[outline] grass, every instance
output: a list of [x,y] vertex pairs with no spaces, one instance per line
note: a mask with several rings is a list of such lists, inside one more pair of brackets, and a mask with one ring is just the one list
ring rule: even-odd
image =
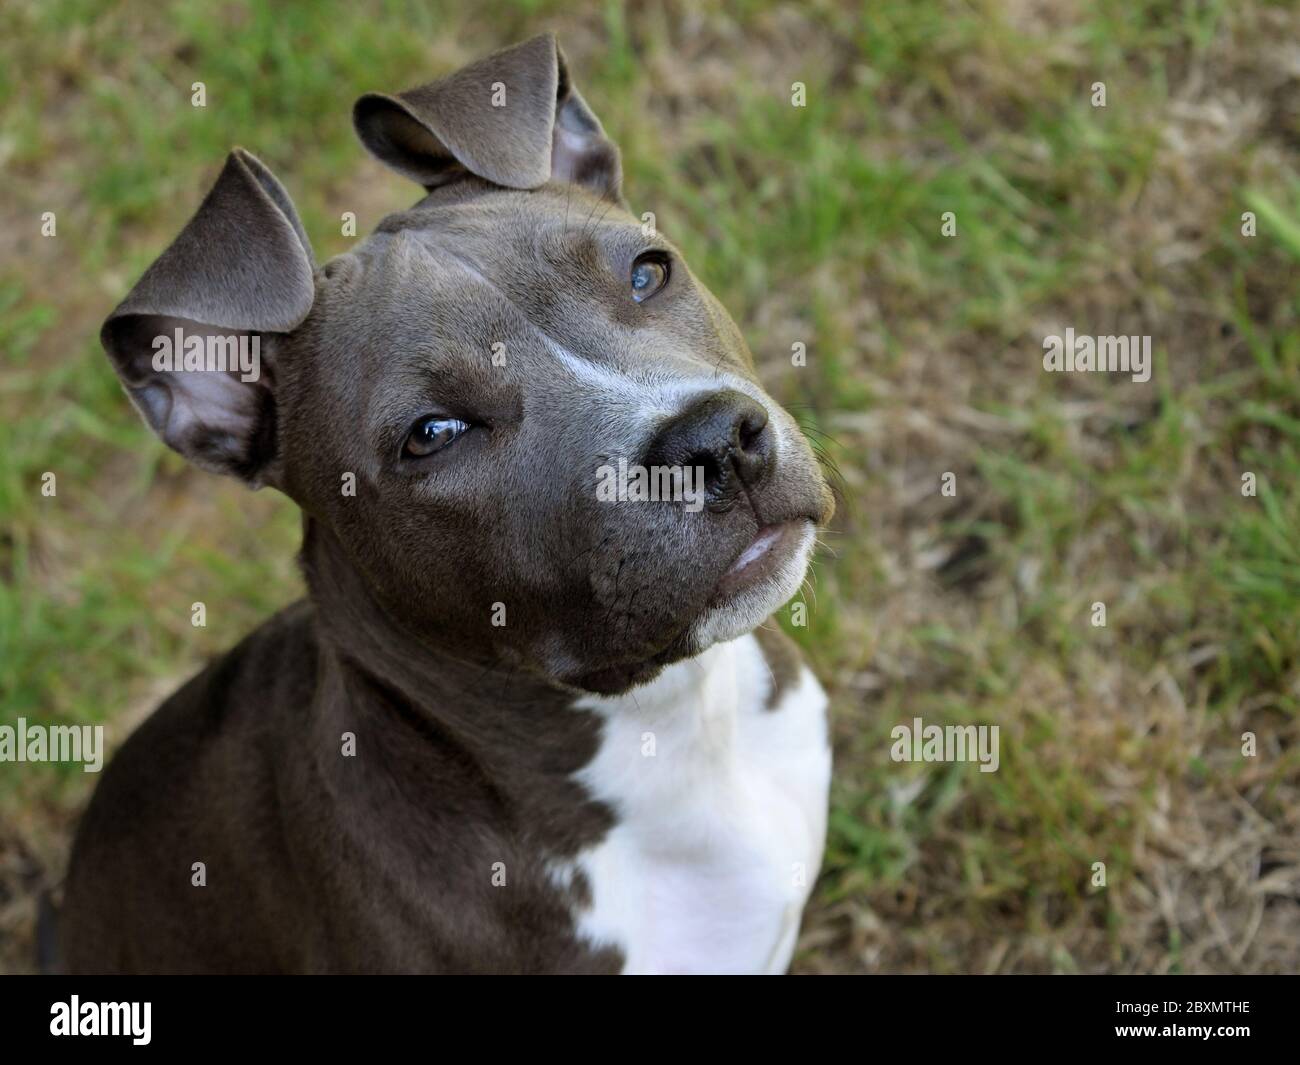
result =
[[[10,194],[0,212],[0,720],[105,722],[115,743],[178,681],[302,591],[292,562],[298,519],[287,501],[191,471],[147,435],[118,389],[95,338],[102,318],[190,216],[231,144],[250,147],[286,181],[321,259],[346,249],[338,217],[355,210],[361,234],[415,192],[366,159],[350,133],[347,108],[363,90],[403,88],[540,29],[557,30],[584,95],[622,146],[632,207],[649,211],[740,322],[771,386],[840,468],[842,503],[798,638],[832,691],[837,768],[827,859],[797,959],[801,971],[1295,971],[1300,930],[1300,492],[1300,336],[1295,278],[1300,261],[1300,94],[1284,48],[1300,28],[1289,4],[1204,2],[1002,3],[948,0],[717,5],[414,4],[118,4],[18,0],[0,12],[0,159]],[[57,877],[73,822],[94,778],[59,767],[0,767],[0,966],[27,967],[33,886]],[[1151,382],[1043,372],[1041,338],[1070,326],[1082,334],[1150,334],[1156,355]],[[927,723],[999,724],[1001,769],[890,762],[890,728],[920,715]],[[43,211],[56,212],[57,237],[39,236]],[[188,623],[194,601],[207,603],[207,628]],[[190,106],[192,82],[206,83],[208,107]],[[792,82],[806,83],[807,107],[790,106]],[[793,343],[807,344],[807,367],[791,366]],[[1096,601],[1108,606],[1104,629],[1088,621]],[[1258,755],[1242,757],[1242,733],[1255,733]],[[1093,863],[1105,862],[1106,887],[1091,887]],[[956,497],[938,491],[945,472],[957,475]],[[1089,102],[1096,81],[1106,83],[1106,108]],[[40,494],[45,472],[57,475],[57,496]]]

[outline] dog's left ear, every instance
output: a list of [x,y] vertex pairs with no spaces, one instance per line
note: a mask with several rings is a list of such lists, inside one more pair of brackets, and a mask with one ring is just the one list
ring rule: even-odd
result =
[[358,99],[353,114],[355,129],[367,149],[392,168],[432,190],[468,172],[507,188],[534,189],[551,180],[574,182],[613,199],[621,198],[621,167],[618,150],[573,85],[554,35],[547,33],[480,60],[443,79],[392,96],[372,93]]

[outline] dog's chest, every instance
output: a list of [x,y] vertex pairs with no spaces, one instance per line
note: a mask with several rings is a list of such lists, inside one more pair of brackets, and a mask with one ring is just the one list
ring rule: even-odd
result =
[[592,904],[574,915],[581,935],[594,943],[619,947],[628,973],[783,972],[791,959],[804,903],[819,868],[824,841],[830,766],[823,691],[806,667],[773,707],[766,706],[773,679],[756,639],[748,635],[669,669],[653,684],[616,699],[588,698],[580,704],[601,714],[605,723],[600,751],[579,777],[594,796],[613,807],[619,822],[602,842],[556,873],[563,879],[580,869],[590,888]]

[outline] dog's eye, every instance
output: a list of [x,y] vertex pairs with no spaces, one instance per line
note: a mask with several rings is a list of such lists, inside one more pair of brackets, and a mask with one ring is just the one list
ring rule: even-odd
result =
[[403,450],[405,456],[418,458],[430,455],[450,445],[470,428],[468,424],[453,418],[430,416],[418,421],[408,435]]
[[637,258],[633,264],[630,279],[633,299],[637,302],[641,302],[649,298],[662,289],[667,283],[669,276],[668,259],[660,252],[649,252]]

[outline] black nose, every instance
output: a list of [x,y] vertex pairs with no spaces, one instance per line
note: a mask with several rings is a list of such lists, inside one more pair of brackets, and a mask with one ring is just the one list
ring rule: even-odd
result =
[[692,404],[663,426],[650,445],[645,466],[702,467],[706,506],[713,510],[726,510],[732,505],[743,488],[754,488],[767,477],[774,462],[772,436],[765,407],[744,394],[733,390],[724,390],[706,396]]

